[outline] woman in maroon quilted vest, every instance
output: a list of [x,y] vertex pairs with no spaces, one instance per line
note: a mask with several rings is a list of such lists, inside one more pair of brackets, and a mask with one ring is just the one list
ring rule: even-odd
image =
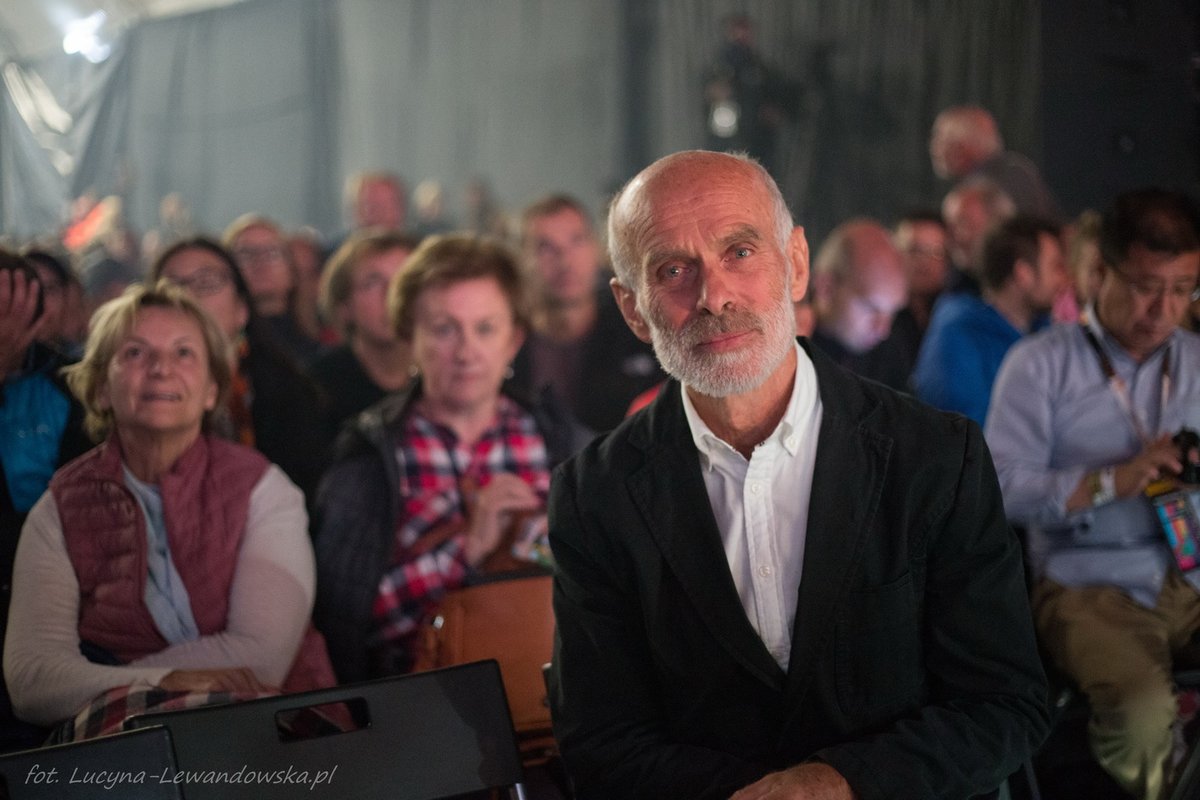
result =
[[324,644],[310,623],[315,578],[303,495],[279,469],[254,450],[205,433],[231,382],[227,345],[219,326],[181,289],[162,283],[155,287],[136,287],[96,311],[83,360],[68,372],[68,382],[87,410],[86,425],[103,444],[60,469],[27,518],[18,548],[4,666],[18,717],[45,726],[69,717],[96,696],[116,687],[157,687],[168,691],[253,693],[316,688],[334,683]]

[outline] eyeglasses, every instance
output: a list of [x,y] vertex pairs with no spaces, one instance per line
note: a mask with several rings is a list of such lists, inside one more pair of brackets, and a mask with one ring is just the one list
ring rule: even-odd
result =
[[213,295],[219,292],[227,286],[231,280],[230,276],[223,272],[212,270],[203,270],[186,277],[168,277],[172,282],[188,291],[196,297],[204,297]]
[[284,258],[284,252],[281,246],[270,246],[256,247],[246,246],[237,248],[233,252],[236,258],[241,262],[251,263],[282,259]]
[[1169,295],[1172,299],[1191,303],[1200,300],[1200,287],[1194,283],[1169,285],[1161,281],[1137,280],[1127,274],[1122,270],[1113,266],[1109,265],[1109,269],[1138,297],[1145,300],[1155,300]]

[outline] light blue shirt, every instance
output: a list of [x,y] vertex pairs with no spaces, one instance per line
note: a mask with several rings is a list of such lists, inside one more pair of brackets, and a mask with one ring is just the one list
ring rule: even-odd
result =
[[[1122,499],[1072,514],[1066,512],[1066,502],[1087,472],[1124,462],[1138,454],[1144,446],[1135,426],[1110,389],[1097,356],[1078,324],[1061,324],[1016,343],[1005,358],[995,383],[984,432],[998,472],[1008,517],[1027,528],[1030,555],[1035,574],[1067,586],[1116,585],[1146,607],[1154,607],[1172,557],[1151,503],[1143,497]],[[1101,343],[1117,374],[1127,383],[1133,407],[1147,435],[1175,434],[1184,426],[1200,430],[1200,336],[1179,329],[1143,363],[1137,363],[1109,334],[1102,332]],[[1168,356],[1172,387],[1164,404],[1162,397],[1162,363]],[[1200,591],[1200,570],[1193,570],[1187,577]]]
[[170,645],[198,639],[199,633],[191,608],[189,595],[172,561],[163,512],[161,495],[157,486],[140,481],[123,465],[125,482],[139,503],[146,523],[148,577],[145,585],[144,602],[159,631]]

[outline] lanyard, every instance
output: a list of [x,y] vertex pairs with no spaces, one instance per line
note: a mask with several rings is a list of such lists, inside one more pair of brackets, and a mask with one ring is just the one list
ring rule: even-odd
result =
[[[1090,316],[1085,313],[1081,326],[1084,335],[1096,355],[1110,390],[1129,420],[1136,434],[1143,445],[1150,443],[1150,437],[1134,409],[1127,384],[1116,372],[1111,360],[1105,352],[1095,331]],[[1170,345],[1168,344],[1162,356],[1160,406],[1158,418],[1161,426],[1170,393],[1171,385],[1170,362]]]

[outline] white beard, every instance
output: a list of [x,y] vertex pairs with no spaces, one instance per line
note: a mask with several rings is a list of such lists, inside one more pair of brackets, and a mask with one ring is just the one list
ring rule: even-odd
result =
[[[671,330],[654,308],[647,309],[643,315],[648,323],[654,351],[665,372],[699,393],[711,397],[723,397],[751,392],[761,386],[785,358],[795,344],[795,318],[789,291],[784,291],[778,304],[761,316],[751,311],[733,309],[718,316],[707,315],[696,318],[679,330]],[[747,330],[760,331],[763,340],[752,348],[722,353],[697,353],[694,345],[721,333]]]

